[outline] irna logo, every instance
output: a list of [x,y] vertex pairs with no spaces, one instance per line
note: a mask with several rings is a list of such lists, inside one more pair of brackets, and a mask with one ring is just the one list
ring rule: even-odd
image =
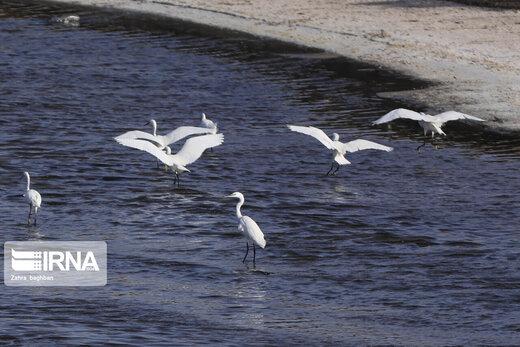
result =
[[4,283],[9,286],[104,286],[107,282],[107,244],[103,241],[6,241],[4,245]]
[[18,251],[13,248],[11,252],[12,259],[11,264],[12,269],[16,271],[69,271],[73,269],[77,271],[100,271],[100,270],[95,257],[92,251],[83,252],[79,251],[74,252],[68,251]]

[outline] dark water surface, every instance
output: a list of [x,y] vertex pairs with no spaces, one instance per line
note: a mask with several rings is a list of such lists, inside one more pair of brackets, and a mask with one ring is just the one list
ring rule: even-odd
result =
[[[407,88],[414,82],[311,51],[282,47],[248,38],[195,33],[181,25],[170,29],[149,28],[107,14],[80,12],[83,23],[78,29],[49,23],[50,16],[72,10],[36,6],[19,6],[0,1],[0,216],[2,240],[106,240],[109,248],[109,285],[95,288],[21,288],[1,286],[0,341],[26,345],[58,343],[96,345],[108,341],[118,344],[324,344],[512,344],[520,342],[520,198],[520,141],[513,139],[498,139],[477,128],[453,125],[446,128],[449,135],[437,151],[428,145],[419,155],[414,149],[421,143],[419,126],[407,123],[395,124],[392,129],[369,127],[371,121],[399,105],[376,97],[377,92]],[[197,125],[202,111],[218,122],[226,138],[225,144],[190,166],[192,172],[183,176],[180,190],[174,187],[172,176],[155,167],[155,160],[145,153],[118,146],[111,138],[131,129],[150,130],[142,125],[153,116],[162,134],[180,125]],[[285,123],[313,125],[339,133],[344,140],[362,137],[395,147],[394,152],[366,152],[350,155],[352,165],[342,168],[336,177],[325,177],[331,155],[313,139],[286,130]],[[222,197],[235,191],[244,192],[247,201],[242,211],[256,219],[266,235],[267,249],[257,252],[257,272],[241,264],[245,243],[236,229],[235,201]],[[39,227],[25,226],[27,207],[21,195],[24,189],[23,170],[31,171],[34,186],[43,196]]]

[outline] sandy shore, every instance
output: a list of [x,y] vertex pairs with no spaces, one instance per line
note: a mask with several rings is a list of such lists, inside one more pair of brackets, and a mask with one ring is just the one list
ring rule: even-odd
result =
[[435,83],[431,88],[382,95],[428,106],[427,111],[431,113],[454,109],[489,119],[488,126],[497,130],[520,130],[520,10],[500,10],[470,6],[453,2],[432,0],[243,0],[54,0],[63,3],[97,6],[161,15],[198,23],[230,29],[301,45],[323,49],[357,60],[369,63]]

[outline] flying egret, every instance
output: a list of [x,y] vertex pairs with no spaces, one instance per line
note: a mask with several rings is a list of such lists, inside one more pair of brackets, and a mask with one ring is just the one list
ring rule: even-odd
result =
[[[338,171],[340,166],[350,164],[350,163],[344,156],[347,152],[352,153],[362,150],[371,149],[381,150],[389,152],[393,150],[393,148],[378,144],[371,141],[360,139],[355,140],[345,143],[339,142],[339,136],[336,132],[332,134],[332,139],[327,136],[321,129],[310,126],[303,126],[287,125],[290,130],[308,135],[313,137],[322,143],[324,146],[333,151],[333,159],[331,167],[326,175],[333,175]],[[334,171],[334,166],[336,167]]]
[[179,127],[165,135],[157,135],[157,124],[155,120],[151,119],[147,124],[151,124],[153,128],[153,132],[152,134],[137,130],[130,131],[116,137],[116,139],[133,139],[144,140],[149,141],[155,144],[158,148],[163,149],[167,146],[176,142],[184,138],[192,135],[196,135],[213,133],[213,130],[205,127],[183,126]]
[[212,134],[216,134],[218,132],[218,128],[216,123],[206,117],[205,113],[202,113],[201,124],[201,126],[205,128],[210,129]]
[[224,140],[224,134],[208,134],[210,135],[205,135],[193,137],[187,140],[181,150],[172,156],[170,147],[166,147],[166,152],[160,149],[150,142],[144,140],[124,138],[114,138],[117,142],[125,146],[148,152],[165,164],[170,167],[175,174],[175,181],[179,186],[180,184],[179,174],[183,172],[190,172],[185,166],[194,162],[201,157],[201,156],[206,149],[218,146],[222,144]]
[[372,125],[387,123],[396,119],[401,118],[416,120],[423,129],[425,138],[424,139],[424,143],[417,148],[417,150],[426,145],[427,135],[430,131],[433,145],[435,134],[446,136],[442,129],[442,127],[446,122],[456,120],[472,120],[481,122],[486,120],[455,111],[447,111],[433,116],[420,112],[420,113],[407,109],[399,108],[388,113],[372,123]]
[[241,207],[244,203],[244,195],[239,192],[234,192],[234,193],[226,197],[238,198],[239,200],[236,206],[236,215],[239,220],[238,230],[243,234],[246,239],[246,253],[244,257],[242,262],[244,263],[247,257],[249,249],[249,242],[251,242],[253,246],[253,263],[255,266],[256,258],[256,249],[255,245],[257,245],[264,250],[266,243],[263,233],[257,224],[253,219],[248,216],[243,216],[241,213]]
[[30,189],[30,177],[28,172],[24,172],[24,174],[27,180],[27,184],[26,193],[22,195],[26,198],[26,199],[29,204],[28,226],[29,224],[30,226],[30,220],[33,209],[34,209],[34,225],[36,225],[36,218],[38,210],[41,206],[42,199],[40,193],[34,189]]

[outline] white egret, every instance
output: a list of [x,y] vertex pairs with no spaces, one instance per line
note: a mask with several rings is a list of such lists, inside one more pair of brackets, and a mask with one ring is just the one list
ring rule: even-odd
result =
[[224,134],[208,134],[210,135],[205,135],[193,137],[187,140],[181,150],[172,156],[170,147],[166,147],[166,152],[160,149],[150,142],[144,140],[124,138],[114,138],[117,142],[125,146],[148,152],[165,164],[170,167],[175,174],[175,181],[179,186],[180,184],[179,174],[183,172],[190,172],[185,166],[194,162],[201,157],[201,156],[206,149],[218,146],[222,144],[224,140]]
[[218,132],[218,128],[216,123],[206,117],[205,113],[202,113],[201,124],[202,127],[209,129],[211,129],[212,132],[211,133],[215,134]]
[[36,225],[36,218],[38,210],[41,206],[42,199],[40,193],[34,189],[30,189],[30,177],[28,172],[24,172],[24,174],[27,180],[27,185],[25,194],[23,194],[29,204],[29,208],[28,223],[30,226],[30,220],[32,213],[33,209],[34,211],[34,225]]
[[239,220],[238,230],[243,234],[246,239],[246,253],[244,257],[242,262],[245,262],[248,254],[249,248],[249,242],[251,242],[253,246],[253,263],[255,266],[256,258],[256,245],[263,249],[265,248],[266,244],[265,238],[263,233],[257,224],[253,219],[248,216],[243,216],[241,213],[241,207],[244,203],[244,195],[239,192],[235,192],[227,197],[231,197],[240,199],[236,206],[236,215]]
[[406,109],[401,108],[391,111],[372,123],[372,125],[376,125],[390,122],[396,119],[400,118],[416,120],[423,129],[425,138],[424,139],[424,143],[417,148],[417,150],[426,145],[427,135],[430,131],[432,138],[432,144],[436,133],[437,134],[446,136],[442,128],[446,122],[456,120],[470,120],[482,122],[483,119],[455,111],[447,111],[433,116],[420,112],[421,113]]
[[[345,143],[339,142],[339,136],[336,132],[332,134],[332,139],[327,136],[321,129],[310,126],[300,126],[288,125],[288,128],[293,131],[305,134],[313,137],[322,143],[324,146],[333,151],[333,159],[331,167],[326,175],[333,175],[338,171],[340,166],[350,164],[350,163],[344,156],[347,152],[352,153],[360,150],[373,149],[386,151],[388,152],[393,150],[393,148],[378,144],[371,141],[360,139],[355,140]],[[335,164],[336,166],[334,171]]]
[[186,137],[193,135],[208,134],[213,133],[213,130],[205,127],[183,126],[179,127],[165,135],[157,135],[157,124],[155,120],[151,119],[147,124],[152,124],[153,130],[152,134],[148,133],[138,130],[130,131],[116,137],[116,139],[133,139],[144,140],[149,141],[155,144],[158,148],[163,149],[167,146],[176,142]]

